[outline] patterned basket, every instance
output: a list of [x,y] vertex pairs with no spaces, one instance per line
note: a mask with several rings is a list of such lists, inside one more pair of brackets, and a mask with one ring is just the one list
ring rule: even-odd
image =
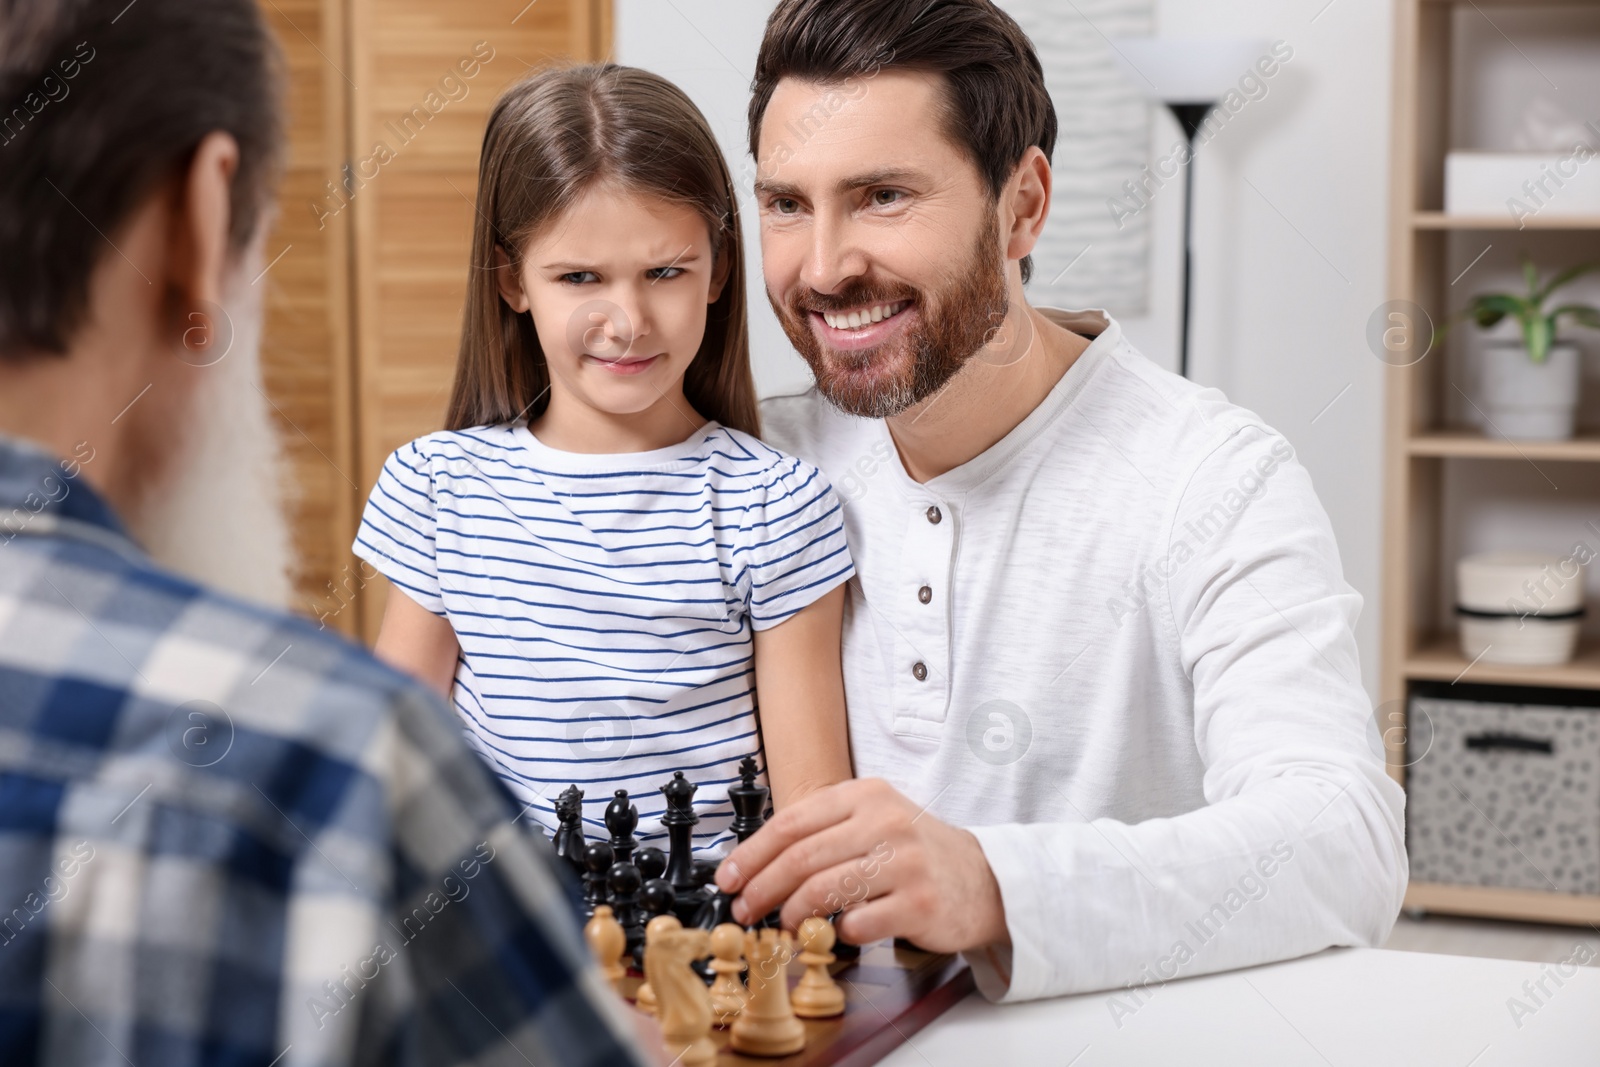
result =
[[1553,707],[1545,705],[1413,696],[1409,705],[1407,837],[1413,881],[1600,894],[1600,708]]

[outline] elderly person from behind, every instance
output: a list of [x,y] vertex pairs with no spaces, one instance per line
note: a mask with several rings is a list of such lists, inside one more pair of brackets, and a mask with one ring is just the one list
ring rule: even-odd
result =
[[630,1064],[638,1062],[619,1009],[586,955],[565,896],[545,854],[437,699],[351,645],[306,623],[180,576],[169,562],[206,566],[248,588],[270,589],[286,539],[269,490],[271,430],[256,364],[263,243],[280,140],[274,51],[253,0],[9,0],[0,7],[0,573],[0,1062],[64,1064]]

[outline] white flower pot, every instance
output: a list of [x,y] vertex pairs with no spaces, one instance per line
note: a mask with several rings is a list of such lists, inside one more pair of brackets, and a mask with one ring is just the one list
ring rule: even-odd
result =
[[1519,440],[1564,440],[1573,436],[1579,396],[1581,363],[1579,349],[1569,342],[1552,343],[1545,362],[1533,363],[1521,342],[1495,342],[1485,346],[1482,359],[1482,396],[1479,400],[1493,432]]

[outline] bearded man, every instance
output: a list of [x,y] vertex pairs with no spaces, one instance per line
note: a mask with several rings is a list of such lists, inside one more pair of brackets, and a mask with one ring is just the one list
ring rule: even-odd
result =
[[856,780],[819,791],[783,811],[728,857],[718,876],[743,921],[781,904],[785,925],[832,912],[847,942],[901,935],[930,949],[966,952],[985,995],[1009,1001],[1165,980],[1385,939],[1406,884],[1402,791],[1385,773],[1351,633],[1361,598],[1344,582],[1330,525],[1288,443],[1253,414],[1146,361],[1106,313],[1030,307],[1025,288],[1051,202],[1055,116],[1032,43],[990,0],[782,0],[771,16],[759,55],[749,118],[767,292],[792,342],[814,371],[816,388],[763,406],[772,443],[821,466],[841,492],[858,576],[849,585],[843,648]]
[[436,698],[331,633],[176,572],[213,578],[254,599],[284,598],[287,542],[273,480],[276,454],[257,363],[264,243],[280,152],[279,61],[254,0],[7,0],[0,12],[0,588],[0,1063],[62,1064],[637,1063],[627,1024],[585,949],[544,844],[526,835],[514,806]]

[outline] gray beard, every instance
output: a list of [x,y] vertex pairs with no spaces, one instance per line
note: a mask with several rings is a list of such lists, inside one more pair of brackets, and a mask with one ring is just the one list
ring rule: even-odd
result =
[[292,595],[293,539],[287,515],[287,485],[282,442],[261,385],[259,356],[262,316],[259,300],[244,298],[228,302],[234,333],[231,349],[218,363],[192,371],[204,376],[195,391],[192,407],[160,485],[152,488],[131,527],[154,561],[203,585],[280,609],[289,607]]

